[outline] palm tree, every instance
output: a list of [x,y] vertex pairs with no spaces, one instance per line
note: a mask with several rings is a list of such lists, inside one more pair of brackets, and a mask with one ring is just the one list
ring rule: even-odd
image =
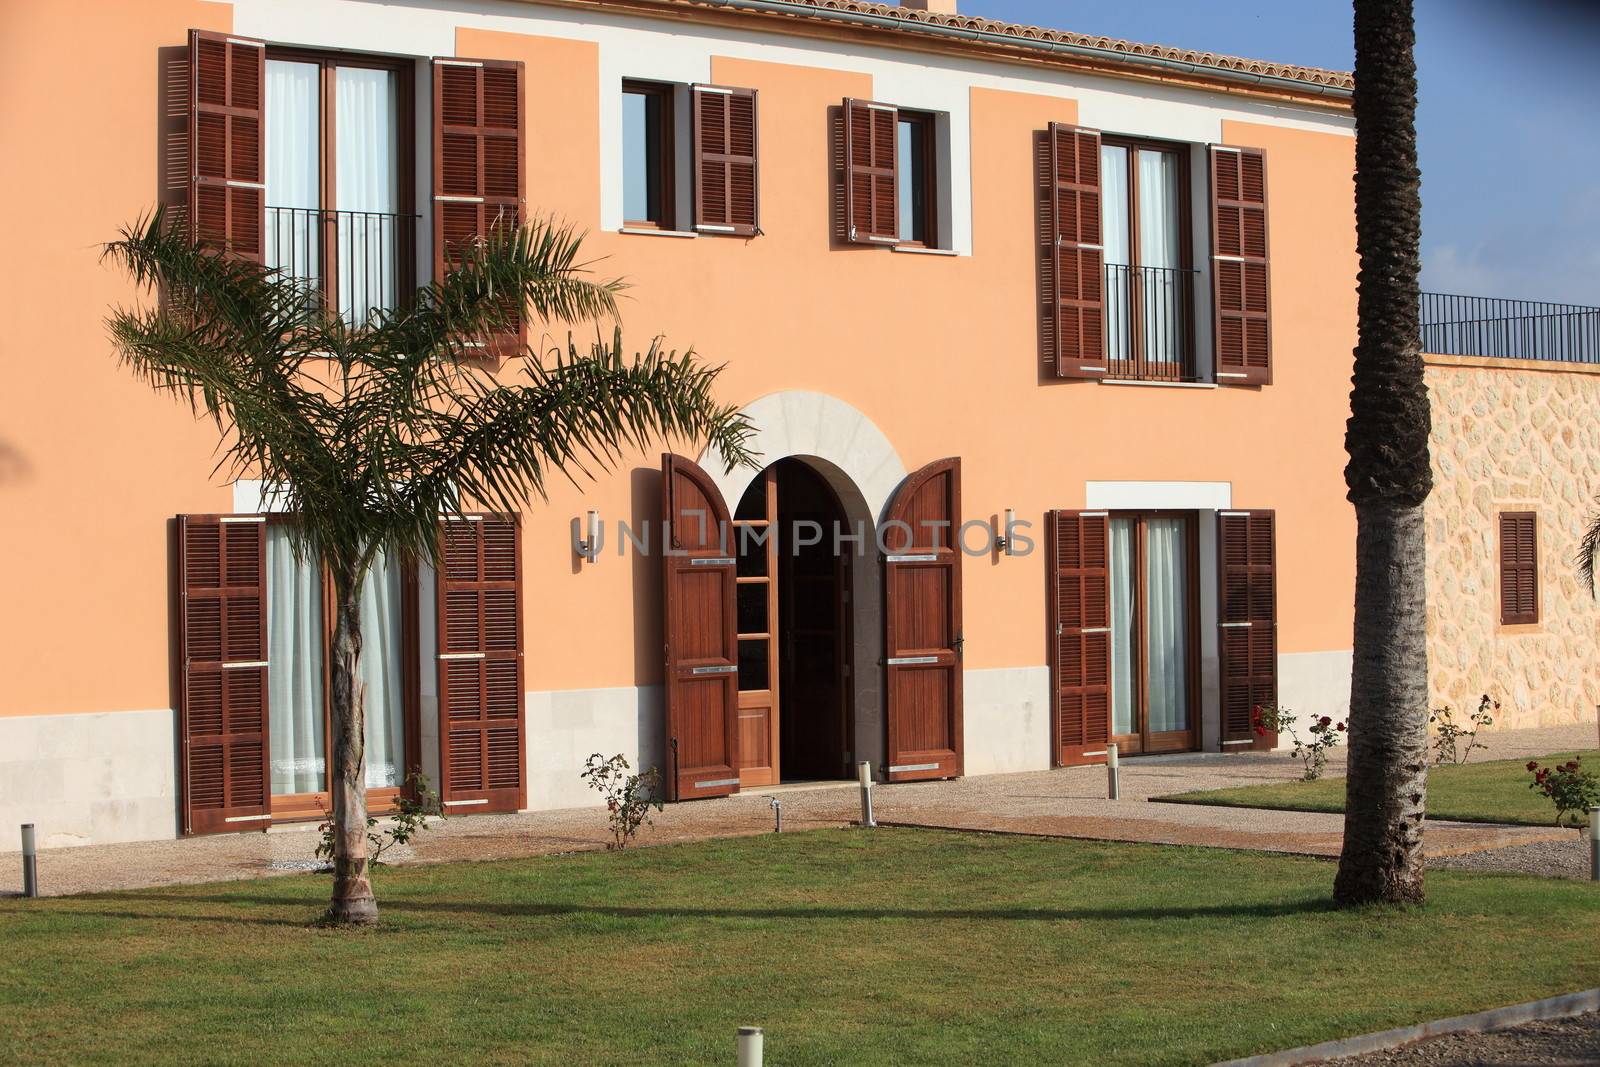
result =
[[1356,575],[1348,776],[1344,841],[1333,893],[1338,904],[1420,901],[1424,896],[1423,822],[1425,809],[1428,682],[1425,637],[1425,558],[1423,504],[1432,486],[1429,452],[1430,414],[1420,349],[1419,296],[1420,179],[1415,139],[1415,34],[1411,0],[1354,0],[1357,243],[1360,260],[1357,344],[1346,442],[1348,495],[1357,516]]
[[225,467],[262,479],[296,517],[294,549],[317,556],[332,576],[335,621],[331,650],[333,749],[334,886],[327,920],[338,923],[376,922],[377,908],[368,875],[364,754],[365,718],[358,671],[362,642],[358,605],[362,582],[379,551],[436,559],[440,516],[472,506],[516,513],[545,490],[547,475],[592,476],[657,437],[704,438],[734,465],[749,462],[746,419],[711,396],[720,369],[652,344],[647,353],[625,358],[619,329],[581,354],[571,340],[542,359],[522,353],[522,381],[507,385],[485,365],[483,344],[514,326],[515,293],[544,323],[574,323],[613,317],[621,282],[593,280],[578,258],[580,238],[549,221],[496,229],[464,250],[444,277],[421,289],[399,310],[375,309],[355,327],[328,308],[313,284],[204,247],[157,212],[105,247],[146,293],[159,290],[173,298],[111,312],[107,325],[121,360],[154,388],[177,394],[219,426]]

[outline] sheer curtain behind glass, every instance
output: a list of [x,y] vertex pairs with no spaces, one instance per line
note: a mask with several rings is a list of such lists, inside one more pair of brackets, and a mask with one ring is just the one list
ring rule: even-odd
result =
[[1189,658],[1188,596],[1189,580],[1188,524],[1181,517],[1153,517],[1146,520],[1146,555],[1147,559],[1146,608],[1148,639],[1149,730],[1155,732],[1187,730],[1189,726],[1187,701]]
[[340,66],[336,70],[336,112],[335,185],[338,213],[338,286],[340,313],[348,323],[365,322],[372,307],[391,308],[395,302],[398,206],[396,74],[390,70]]
[[314,557],[296,559],[287,528],[268,523],[267,536],[269,739],[272,794],[277,795],[319,792],[325,788],[326,752],[323,701],[323,630],[320,566]]
[[1143,345],[1146,361],[1176,361],[1179,357],[1181,279],[1175,269],[1180,266],[1178,157],[1172,152],[1143,149],[1137,153],[1139,269],[1142,288]]
[[319,229],[317,211],[320,206],[319,153],[319,100],[320,68],[316,64],[271,60],[267,61],[264,142],[266,169],[266,264],[315,284],[320,276]]
[[401,626],[402,622],[400,568],[392,563],[387,553],[379,552],[364,582],[360,597],[360,617],[363,645],[358,671],[365,689],[366,743],[366,786],[373,788],[400,786],[405,774],[403,710]]
[[1112,735],[1123,735],[1137,732],[1134,710],[1135,695],[1134,674],[1134,601],[1135,597],[1134,550],[1135,521],[1130,518],[1112,518],[1110,522],[1109,562]]
[[1106,266],[1105,313],[1108,359],[1119,360],[1128,358],[1131,344],[1128,328],[1131,303],[1129,224],[1129,191],[1127,179],[1127,147],[1101,144],[1101,195],[1103,260]]

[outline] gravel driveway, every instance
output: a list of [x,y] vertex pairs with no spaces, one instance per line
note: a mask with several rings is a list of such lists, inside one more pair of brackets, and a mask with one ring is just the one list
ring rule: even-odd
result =
[[1569,1019],[1535,1022],[1489,1033],[1444,1036],[1392,1050],[1324,1062],[1337,1067],[1516,1067],[1589,1067],[1600,1062],[1600,1013],[1590,1013]]

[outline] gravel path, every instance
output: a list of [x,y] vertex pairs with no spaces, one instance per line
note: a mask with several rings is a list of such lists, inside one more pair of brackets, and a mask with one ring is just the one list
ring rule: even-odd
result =
[[1326,1061],[1332,1067],[1537,1067],[1589,1067],[1600,1062],[1600,1013],[1591,1013],[1569,1019],[1541,1021],[1489,1033],[1444,1036],[1388,1051]]
[[1589,846],[1586,838],[1569,829],[1561,839],[1493,849],[1477,852],[1428,858],[1429,866],[1518,873],[1585,880],[1589,878]]

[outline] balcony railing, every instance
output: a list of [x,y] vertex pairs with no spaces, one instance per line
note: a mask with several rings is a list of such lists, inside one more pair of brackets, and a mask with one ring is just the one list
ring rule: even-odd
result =
[[1105,305],[1109,377],[1153,381],[1192,382],[1197,380],[1193,327],[1195,283],[1199,273],[1195,270],[1110,264],[1106,266]]
[[277,207],[266,208],[266,264],[307,282],[352,326],[368,323],[376,310],[397,310],[414,292],[416,216],[392,213]]
[[1593,364],[1600,363],[1600,307],[1521,300],[1422,292],[1420,302],[1422,351],[1432,354],[1560,361]]

